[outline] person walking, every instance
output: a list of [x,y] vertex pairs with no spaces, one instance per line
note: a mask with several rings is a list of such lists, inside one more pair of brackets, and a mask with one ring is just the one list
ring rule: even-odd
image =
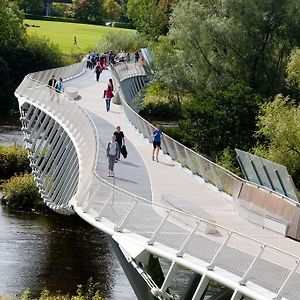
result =
[[106,107],[107,113],[110,109],[110,105],[112,97],[114,96],[111,89],[111,86],[108,86],[104,92],[104,96],[106,103]]
[[54,75],[52,75],[52,76],[48,82],[48,86],[52,89],[55,88],[57,81],[58,80],[56,80]]
[[114,87],[113,80],[110,78],[108,82],[108,86],[112,87],[111,88],[111,91],[114,91]]
[[117,130],[113,133],[116,137],[116,142],[118,143],[120,151],[119,152],[116,158],[116,160],[119,160],[120,159],[120,155],[122,147],[125,146],[125,138],[124,134],[121,130],[120,126],[117,126],[116,129]]
[[138,63],[140,57],[139,52],[140,51],[136,51],[135,54],[135,63]]
[[154,130],[152,135],[153,139],[153,145],[152,160],[156,159],[157,163],[159,161],[158,159],[159,151],[161,148],[161,138],[163,134],[162,133],[160,129],[160,125],[157,125],[156,129]]
[[63,79],[61,78],[60,77],[58,83],[57,81],[55,85],[55,89],[58,93],[62,93],[63,91],[63,83],[62,85]]
[[102,68],[99,61],[98,63],[97,61],[96,67],[95,65],[96,80],[98,82],[100,77],[101,71],[102,73]]
[[113,172],[114,168],[114,165],[119,152],[120,151],[118,143],[116,141],[116,136],[114,135],[112,135],[111,142],[108,143],[106,151],[106,155],[108,159],[108,177],[112,177],[114,176]]

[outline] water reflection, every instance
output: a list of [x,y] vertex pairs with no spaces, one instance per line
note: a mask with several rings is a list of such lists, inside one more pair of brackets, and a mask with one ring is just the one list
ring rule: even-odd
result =
[[45,287],[52,292],[59,291],[63,293],[75,293],[78,284],[83,284],[87,282],[88,278],[93,277],[95,282],[100,282],[103,296],[113,300],[119,299],[130,300],[135,299],[130,286],[109,245],[105,235],[87,224],[77,216],[67,217],[51,214],[47,216],[35,214],[14,213],[0,207],[0,295],[12,296],[29,287],[35,296]]

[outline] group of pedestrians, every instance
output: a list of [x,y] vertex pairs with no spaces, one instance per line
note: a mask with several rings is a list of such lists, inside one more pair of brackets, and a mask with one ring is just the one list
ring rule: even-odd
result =
[[59,93],[62,93],[64,91],[63,84],[63,79],[61,78],[60,77],[57,81],[54,75],[51,75],[53,76],[49,79],[48,84],[49,87]]

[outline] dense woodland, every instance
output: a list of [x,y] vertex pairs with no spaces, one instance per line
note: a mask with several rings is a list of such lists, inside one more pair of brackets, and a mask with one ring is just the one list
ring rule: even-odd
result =
[[[234,148],[238,148],[258,154],[287,166],[298,188],[300,187],[300,49],[300,3],[296,0],[151,0],[74,0],[71,4],[53,3],[51,13],[55,15],[85,21],[119,21],[133,23],[140,35],[146,39],[153,52],[155,73],[154,84],[148,88],[141,114],[150,119],[165,121],[167,116],[169,121],[174,121],[179,124],[179,129],[174,134],[181,142],[212,159],[230,168],[235,168]],[[23,12],[34,14],[44,14],[44,0],[0,0],[0,110],[11,108],[13,102],[13,91],[24,75],[35,70],[58,66],[64,63],[58,49],[47,41],[26,36],[22,21]]]

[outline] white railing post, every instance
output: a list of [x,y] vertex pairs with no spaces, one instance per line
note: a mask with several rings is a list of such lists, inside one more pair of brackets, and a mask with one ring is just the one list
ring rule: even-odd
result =
[[164,217],[161,222],[156,229],[153,234],[149,241],[146,243],[149,245],[154,245],[154,243],[158,234],[159,234],[160,230],[167,220],[171,213],[171,210],[167,210],[167,214]]
[[291,278],[296,272],[299,266],[300,261],[298,260],[297,260],[295,265],[293,269],[292,269],[283,283],[280,288],[278,292],[274,298],[272,299],[277,300],[278,300],[282,298],[282,293],[283,295],[284,290]]
[[266,245],[262,245],[260,250],[258,254],[254,259],[245,273],[240,281],[240,285],[246,285],[249,275],[252,269],[256,263],[260,258],[264,252],[266,248]]
[[131,202],[123,215],[118,223],[118,224],[115,225],[114,230],[120,232],[123,230],[130,215],[133,210],[138,202],[138,199],[139,198],[135,197],[134,198]]
[[197,221],[196,224],[185,241],[184,242],[181,248],[177,254],[178,257],[182,257],[186,249],[194,235],[198,228],[200,224],[200,221]]
[[223,249],[225,248],[229,241],[232,235],[232,232],[229,232],[227,236],[227,237],[219,248],[216,253],[212,259],[210,263],[207,267],[208,270],[213,271],[214,269],[214,265],[216,261],[216,260],[219,256]]

